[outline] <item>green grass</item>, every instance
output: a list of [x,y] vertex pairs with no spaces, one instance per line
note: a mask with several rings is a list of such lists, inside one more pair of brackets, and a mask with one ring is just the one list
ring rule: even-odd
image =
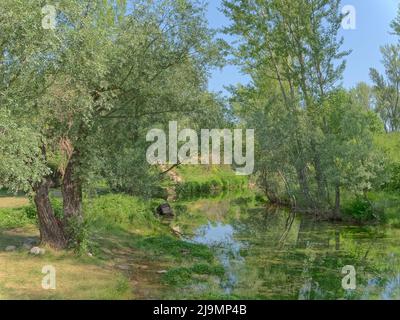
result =
[[213,255],[207,246],[198,244],[194,244],[187,242],[182,241],[172,237],[173,236],[161,235],[163,236],[145,238],[137,242],[137,246],[142,249],[155,255],[163,255],[168,257],[173,260],[180,262],[184,260],[190,260],[197,259],[211,263],[214,259]]
[[374,205],[378,212],[382,213],[383,220],[382,222],[393,227],[400,228],[400,194],[397,192],[392,192],[383,191],[379,192],[369,192],[368,196],[370,200]]
[[207,196],[217,195],[224,192],[229,192],[237,190],[241,190],[247,187],[249,182],[248,177],[236,175],[230,166],[224,165],[217,166],[209,165],[186,165],[177,167],[176,170],[177,174],[184,180],[176,186],[176,192],[179,199],[190,199]]
[[393,132],[395,133],[382,134],[376,135],[374,140],[375,140],[376,145],[382,148],[386,152],[390,159],[394,162],[400,163],[400,132]]
[[181,165],[176,168],[177,173],[183,178],[185,182],[204,182],[213,180],[220,180],[224,179],[228,180],[232,179],[245,182],[246,178],[242,176],[237,176],[229,165]]
[[150,234],[161,230],[161,226],[159,221],[154,214],[156,207],[164,200],[156,200],[146,201],[139,198],[121,194],[109,194],[89,199],[85,199],[84,206],[85,215],[88,222],[93,228],[97,228],[97,230],[111,230],[116,227],[124,227],[129,228],[133,226],[143,233]]
[[[223,278],[225,274],[224,268],[219,265],[200,264],[196,264],[191,267],[180,267],[171,269],[163,276],[162,281],[168,285],[177,286],[186,286],[194,281],[198,280],[203,278],[197,276],[218,276],[218,278]],[[206,277],[204,279],[206,281],[209,279]]]
[[[110,194],[84,200],[84,208],[88,227],[89,241],[87,248],[91,255],[84,253],[78,255],[71,251],[56,252],[47,247],[45,256],[32,256],[21,245],[29,238],[39,242],[39,234],[36,224],[36,218],[32,214],[33,206],[0,209],[0,299],[150,299],[174,297],[183,297],[180,290],[188,286],[198,284],[213,286],[223,277],[224,272],[211,251],[207,246],[185,242],[171,233],[171,223],[177,223],[156,217],[153,211],[160,200],[148,201],[126,195]],[[44,290],[39,287],[42,279],[41,268],[47,264],[55,265],[57,272],[58,289],[52,291]],[[5,246],[16,245],[18,250],[12,252],[4,252]],[[51,199],[57,211],[62,205],[59,199]]]
[[27,226],[35,224],[35,220],[34,218],[30,218],[27,213],[27,207],[20,207],[16,208],[6,208],[0,209],[0,230],[24,227]]

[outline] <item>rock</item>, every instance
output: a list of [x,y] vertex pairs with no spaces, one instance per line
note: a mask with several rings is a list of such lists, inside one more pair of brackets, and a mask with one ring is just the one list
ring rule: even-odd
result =
[[167,270],[160,270],[156,272],[159,274],[164,274],[168,272]]
[[173,211],[171,207],[168,203],[166,203],[159,205],[156,211],[157,211],[157,215],[158,214],[161,216],[173,217],[174,215]]
[[30,249],[30,253],[36,255],[41,255],[45,254],[45,249],[43,249],[38,247],[34,247]]
[[86,254],[90,257],[93,257],[93,254],[89,252],[89,253]]
[[10,245],[12,246],[8,246],[4,249],[9,252],[14,251],[16,250],[16,246]]

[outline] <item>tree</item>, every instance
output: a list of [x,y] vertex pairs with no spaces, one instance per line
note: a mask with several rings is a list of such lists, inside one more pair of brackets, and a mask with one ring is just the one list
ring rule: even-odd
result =
[[364,82],[360,82],[353,88],[350,91],[352,98],[358,105],[362,106],[364,110],[374,110],[375,108],[375,96],[373,90],[369,85]]
[[[135,139],[148,125],[163,121],[169,115],[193,112],[198,105],[201,110],[207,94],[205,89],[206,73],[209,66],[219,61],[218,47],[213,38],[213,33],[207,28],[204,18],[204,6],[199,1],[122,1],[61,1],[57,8],[56,28],[52,31],[41,28],[41,9],[44,4],[36,1],[7,1],[3,14],[17,17],[12,21],[0,19],[10,34],[12,29],[22,30],[15,40],[5,35],[7,43],[2,56],[10,62],[2,65],[7,77],[22,80],[13,83],[18,100],[14,100],[8,86],[1,91],[10,101],[3,107],[9,109],[19,125],[24,122],[41,138],[41,159],[47,168],[56,168],[61,174],[64,215],[61,221],[46,218],[54,217],[48,195],[48,189],[52,182],[50,174],[45,176],[31,187],[35,194],[39,220],[44,220],[40,227],[42,241],[62,249],[72,241],[69,225],[79,226],[83,220],[82,205],[82,194],[85,183],[96,169],[103,167],[102,162],[114,159],[109,154],[116,151],[118,144],[122,147],[118,152],[123,153],[126,145],[134,145]],[[19,16],[28,6],[34,14],[23,20]],[[23,65],[26,50],[30,54],[28,66]],[[108,139],[114,140],[114,144],[103,143]],[[22,65],[27,70],[21,73]]]
[[[233,104],[238,114],[246,125],[256,129],[258,171],[269,199],[277,202],[290,203],[299,210],[318,212],[332,212],[338,217],[340,206],[340,189],[346,185],[343,181],[349,178],[350,171],[345,171],[352,159],[365,170],[372,174],[369,167],[359,163],[371,156],[372,147],[369,142],[361,154],[364,134],[366,140],[371,136],[364,131],[347,128],[342,124],[351,120],[350,113],[357,116],[353,125],[357,128],[363,123],[368,123],[369,114],[367,110],[362,110],[351,103],[347,93],[338,94],[340,88],[338,84],[345,66],[344,57],[350,52],[341,52],[340,47],[343,40],[337,36],[343,17],[339,11],[339,0],[298,0],[294,1],[272,0],[265,1],[225,0],[224,5],[224,12],[232,20],[232,24],[225,32],[239,37],[239,45],[231,50],[244,71],[252,77],[252,84],[246,88],[240,87],[234,90]],[[341,149],[341,144],[348,144],[349,150]],[[342,117],[335,118],[339,109]],[[370,125],[364,129],[370,133]],[[364,177],[362,181],[366,182],[370,178]],[[336,95],[344,98],[335,99]]]
[[370,68],[370,74],[371,78],[374,83],[374,90],[376,97],[376,111],[378,112],[385,124],[385,128],[387,132],[396,131],[400,131],[400,45],[387,45],[381,48],[381,52],[383,56],[383,60],[382,60],[385,70],[385,75],[381,75],[376,69]]

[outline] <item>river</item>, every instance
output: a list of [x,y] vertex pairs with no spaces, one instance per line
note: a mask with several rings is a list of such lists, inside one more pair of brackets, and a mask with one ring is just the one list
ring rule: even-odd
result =
[[[180,219],[181,225],[190,233],[185,237],[186,241],[208,245],[213,250],[225,270],[225,277],[219,282],[219,290],[227,295],[244,299],[300,299],[304,300],[315,299],[400,299],[400,230],[379,225],[367,226],[317,221],[312,217],[297,214],[278,208],[266,208],[255,204],[246,198],[234,199],[203,199],[186,204],[189,214],[197,219]],[[193,290],[210,290],[206,288],[193,288]]]

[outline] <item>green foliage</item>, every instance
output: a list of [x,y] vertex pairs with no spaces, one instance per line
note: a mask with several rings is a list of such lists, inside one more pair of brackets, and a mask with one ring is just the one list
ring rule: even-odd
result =
[[176,169],[177,173],[183,178],[183,182],[178,183],[175,188],[177,195],[179,199],[191,199],[200,197],[217,195],[225,192],[241,190],[247,187],[248,182],[248,178],[243,176],[237,176],[230,166],[203,166],[201,165],[193,166],[187,165],[189,166],[181,166]]
[[31,203],[29,205],[24,208],[25,213],[28,218],[28,219],[33,220],[37,219],[37,211],[35,206]]
[[390,177],[388,182],[385,185],[385,189],[391,191],[396,191],[400,192],[400,163],[394,163],[396,164],[391,164],[388,169]]
[[50,196],[50,200],[54,213],[54,214],[58,219],[62,220],[64,216],[63,209],[63,202],[61,198],[51,197]]
[[223,267],[219,265],[200,264],[196,264],[191,267],[180,267],[171,269],[163,276],[162,281],[167,284],[180,287],[187,285],[194,280],[193,278],[197,275],[201,275],[216,276],[220,278],[224,277],[225,271]]
[[13,191],[23,190],[24,191],[29,191],[32,183],[40,181],[42,175],[49,172],[44,163],[44,159],[40,147],[40,135],[32,130],[27,126],[23,125],[19,125],[11,118],[11,113],[4,110],[0,107],[0,188],[6,187]]
[[149,230],[156,228],[158,221],[154,214],[157,203],[161,203],[161,201],[154,200],[150,202],[134,197],[122,194],[109,194],[90,199],[85,200],[84,205],[84,210],[88,224],[101,228],[113,228],[117,226],[123,226],[127,227],[131,226],[136,227],[142,227]]
[[0,208],[0,229],[7,229],[23,227],[35,224],[36,220],[36,216],[32,216],[30,212],[25,208],[16,208],[4,209]]
[[[187,121],[195,113],[196,119],[217,121],[221,119],[221,103],[216,95],[207,92],[207,73],[210,68],[222,63],[221,49],[224,45],[222,41],[216,40],[205,19],[206,9],[202,1],[192,0],[177,1],[173,0],[159,1],[135,0],[101,1],[83,0],[60,1],[57,6],[57,19],[53,31],[41,26],[43,1],[29,0],[3,0],[0,14],[1,44],[0,69],[0,187],[6,186],[10,189],[32,191],[45,175],[60,173],[69,165],[73,173],[77,190],[104,178],[112,190],[145,196],[160,196],[154,189],[159,177],[144,159],[146,146],[145,133],[156,125],[164,126],[169,120],[185,115]],[[135,219],[134,214],[127,218],[121,213],[116,216],[104,218],[119,223]]]
[[69,248],[73,249],[76,253],[80,254],[85,253],[88,251],[90,241],[89,238],[89,226],[87,221],[82,221],[82,218],[78,217],[72,217],[67,220],[66,234],[68,235],[69,242],[68,244]]
[[[141,249],[149,250],[154,253],[159,254],[164,254],[175,258],[181,260],[191,259],[195,259],[195,258],[204,260],[208,262],[212,262],[214,258],[213,254],[207,246],[198,244],[194,244],[176,239],[170,236],[159,236],[155,237],[151,237],[141,240],[137,244]],[[185,255],[181,256],[184,251]]]
[[382,134],[378,134],[374,135],[374,140],[376,145],[380,147],[387,155],[388,159],[389,162],[398,163],[400,163],[400,133],[396,132],[391,132],[393,133]]
[[340,0],[294,1],[269,0],[252,2],[235,0],[224,2],[224,12],[233,22],[226,32],[239,38],[239,46],[231,49],[244,72],[252,78],[251,85],[232,88],[233,97],[231,103],[243,126],[256,129],[256,170],[259,184],[271,202],[289,204],[306,210],[321,211],[331,210],[339,202],[341,188],[359,194],[371,189],[377,184],[382,171],[383,161],[372,143],[372,134],[383,130],[379,119],[369,108],[370,92],[361,87],[350,95],[338,85],[345,66],[344,58],[349,52],[340,51],[343,41],[338,34],[343,17],[340,13]]
[[375,144],[382,150],[386,157],[385,162],[385,176],[383,180],[383,184],[381,189],[391,192],[392,191],[400,191],[400,134],[397,132],[393,132],[391,133],[375,135],[374,140]]
[[373,206],[373,205],[370,200],[369,200],[364,197],[357,197],[348,203],[346,203],[343,209],[344,213],[348,216],[360,221],[368,221],[376,219],[377,215],[376,211]]
[[379,114],[385,125],[385,127],[388,132],[400,130],[400,101],[399,97],[400,73],[400,62],[399,57],[400,49],[400,45],[396,44],[381,46],[381,52],[383,57],[382,61],[385,69],[385,74],[381,75],[376,69],[370,68],[370,74],[371,78],[374,83],[374,90],[376,98],[376,110]]
[[[55,197],[50,197],[50,201],[54,212],[54,214],[58,219],[62,220],[64,215],[63,210],[63,204],[62,199]],[[26,214],[28,218],[33,220],[37,219],[37,210],[32,200],[29,205],[25,207],[24,208]]]

